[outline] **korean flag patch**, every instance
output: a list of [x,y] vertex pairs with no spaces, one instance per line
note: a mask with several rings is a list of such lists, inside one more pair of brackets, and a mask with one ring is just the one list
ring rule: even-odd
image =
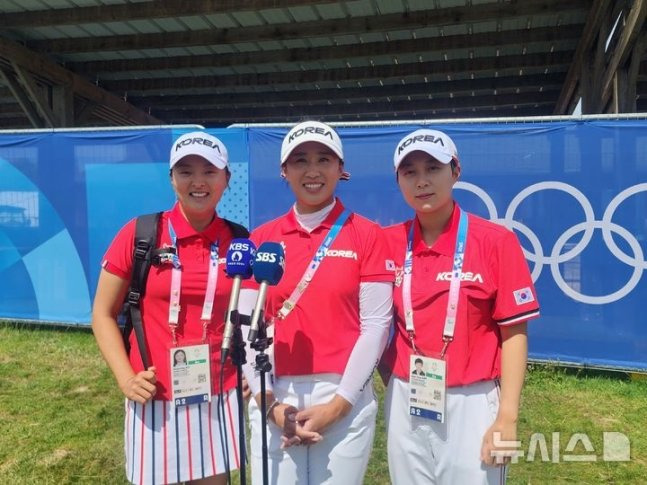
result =
[[514,298],[517,305],[521,305],[527,303],[535,301],[534,295],[529,287],[526,287],[518,290],[513,291]]

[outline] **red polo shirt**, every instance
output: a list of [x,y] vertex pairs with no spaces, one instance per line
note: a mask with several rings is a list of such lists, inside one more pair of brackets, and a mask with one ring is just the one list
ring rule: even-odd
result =
[[[305,292],[285,320],[275,320],[274,340],[275,370],[276,375],[305,375],[321,373],[343,374],[351,352],[360,334],[359,293],[361,282],[392,282],[394,277],[392,263],[387,263],[388,250],[382,229],[374,223],[356,214],[351,214],[343,226]],[[275,316],[283,303],[290,295],[300,280],[319,247],[344,208],[338,199],[336,205],[321,225],[309,233],[300,226],[293,211],[254,230],[251,237],[257,246],[266,241],[280,242],[285,248],[285,272],[278,285],[269,288],[265,311],[267,315]]]
[[[211,320],[207,327],[207,335],[211,348],[211,368],[212,390],[215,395],[219,390],[220,348],[224,326],[224,318],[228,305],[232,282],[225,274],[225,260],[232,234],[225,222],[217,216],[203,232],[196,232],[184,217],[177,203],[172,210],[164,212],[161,218],[160,238],[155,246],[172,245],[167,225],[170,219],[177,237],[178,253],[182,266],[179,321],[176,334],[179,346],[201,343],[203,327],[200,319],[206,290],[211,242],[218,242],[219,262],[217,286]],[[148,277],[145,295],[141,303],[142,318],[151,362],[156,367],[157,391],[155,399],[172,400],[170,384],[169,351],[173,344],[168,319],[172,264],[158,266],[152,266]],[[135,218],[120,230],[106,252],[102,266],[111,273],[130,281],[133,258],[133,242],[135,230]],[[130,362],[135,372],[144,370],[134,332],[130,336]],[[225,367],[224,389],[228,390],[236,386],[235,368],[228,361]]]
[[[459,386],[500,377],[501,337],[499,326],[516,324],[539,316],[539,310],[537,298],[527,264],[515,234],[502,226],[469,214],[469,222],[454,339],[449,345],[446,356],[448,367],[448,386]],[[416,348],[424,354],[441,352],[443,344],[442,337],[446,312],[460,212],[456,203],[451,219],[432,247],[427,247],[421,237],[421,229],[417,219],[388,227],[385,232],[396,267],[396,282],[394,294],[395,334],[383,356],[382,363],[398,377],[408,380],[410,356],[413,352],[405,325],[402,295],[402,277],[409,230],[414,221],[413,264],[411,290],[414,319]]]

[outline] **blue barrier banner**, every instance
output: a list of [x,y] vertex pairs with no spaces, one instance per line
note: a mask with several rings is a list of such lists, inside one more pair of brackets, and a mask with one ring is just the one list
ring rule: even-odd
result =
[[[175,198],[169,182],[169,157],[172,141],[182,134],[197,128],[169,128],[161,129],[35,132],[0,135],[0,277],[2,292],[0,303],[0,317],[32,320],[87,324],[90,320],[91,299],[96,287],[102,256],[118,229],[130,219],[140,214],[164,210],[171,207]],[[230,155],[232,178],[218,208],[219,214],[248,226],[247,181],[248,154],[245,130],[207,130],[226,144]]]
[[[453,192],[464,209],[513,229],[522,245],[538,291],[542,317],[529,324],[530,357],[592,366],[647,370],[647,326],[641,306],[647,287],[645,251],[647,227],[647,120],[589,120],[564,122],[439,124],[429,127],[447,132],[458,146],[463,173]],[[103,253],[119,228],[135,215],[167,209],[175,202],[169,182],[168,159],[172,141],[190,128],[150,129],[0,134],[0,318],[87,324]],[[280,177],[279,157],[281,140],[288,129],[266,128],[206,130],[221,139],[229,149],[232,179],[218,209],[219,214],[252,228],[286,212],[294,202],[291,190]],[[344,144],[345,168],[352,173],[351,181],[338,184],[338,194],[350,209],[388,226],[413,216],[402,198],[393,172],[393,154],[397,141],[420,125],[339,129]]]
[[[463,173],[454,190],[455,197],[464,209],[507,226],[517,234],[523,247],[537,288],[542,316],[529,324],[530,356],[536,359],[555,360],[583,365],[637,369],[647,369],[647,324],[642,307],[647,288],[647,279],[642,274],[646,267],[647,205],[647,122],[640,120],[614,121],[586,121],[563,122],[450,124],[427,126],[448,133],[457,145]],[[396,142],[420,125],[338,129],[344,144],[345,168],[353,174],[350,182],[339,182],[338,193],[347,207],[385,225],[411,218],[412,212],[402,199],[394,175],[393,158]],[[279,177],[280,144],[287,129],[250,129],[250,166],[251,221],[253,227],[287,211],[294,201],[290,189]]]

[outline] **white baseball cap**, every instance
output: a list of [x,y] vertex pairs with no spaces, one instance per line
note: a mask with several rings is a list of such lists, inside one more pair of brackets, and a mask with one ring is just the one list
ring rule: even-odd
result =
[[[343,161],[344,157],[341,139],[333,128],[324,123],[316,121],[306,121],[295,125],[287,134],[282,141],[280,164],[283,165],[287,160],[289,156],[296,147],[307,142],[317,142],[322,144],[330,149]],[[340,176],[340,180],[350,180],[350,172],[343,171]]]
[[226,168],[228,164],[228,153],[226,148],[222,142],[217,138],[204,132],[191,132],[181,136],[173,143],[170,154],[170,168],[172,169],[176,163],[186,156],[191,155],[197,155],[203,158],[216,167],[220,169]]
[[394,154],[394,166],[396,171],[401,163],[407,155],[414,151],[423,151],[444,164],[448,164],[453,160],[460,165],[456,146],[450,137],[446,134],[440,131],[428,129],[419,129],[407,135],[398,142]]

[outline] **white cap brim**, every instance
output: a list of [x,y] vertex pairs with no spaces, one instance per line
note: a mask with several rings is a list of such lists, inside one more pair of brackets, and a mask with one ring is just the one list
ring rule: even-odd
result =
[[327,147],[341,159],[344,160],[343,150],[341,140],[335,130],[331,127],[323,123],[316,121],[307,121],[298,124],[289,130],[283,140],[281,147],[281,151],[280,164],[283,165],[298,146],[308,142],[317,142]]
[[413,131],[408,134],[399,141],[394,152],[393,162],[396,172],[404,159],[412,152],[419,151],[426,153],[441,163],[448,164],[454,159],[458,164],[458,155],[456,147],[452,139],[445,133],[435,130],[424,128]]
[[399,166],[406,157],[411,153],[415,151],[421,151],[426,153],[435,159],[444,164],[448,164],[452,161],[453,157],[445,152],[428,146],[412,146],[408,147],[400,153],[397,164],[394,169],[397,170]]
[[188,156],[199,156],[217,168],[222,169],[228,167],[228,153],[226,148],[222,142],[214,136],[201,132],[192,132],[184,135],[177,139],[172,145],[170,159],[170,168],[172,169],[179,161]]

